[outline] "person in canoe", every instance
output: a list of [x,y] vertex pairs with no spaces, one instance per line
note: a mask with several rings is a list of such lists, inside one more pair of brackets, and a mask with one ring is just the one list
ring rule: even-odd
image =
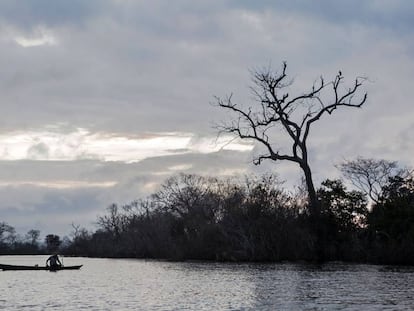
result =
[[53,255],[49,257],[46,261],[46,266],[51,268],[54,269],[58,268],[62,266],[62,264],[57,254],[53,254]]

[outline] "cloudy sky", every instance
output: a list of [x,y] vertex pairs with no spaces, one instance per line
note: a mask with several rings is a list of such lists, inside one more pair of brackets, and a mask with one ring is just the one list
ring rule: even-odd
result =
[[[124,204],[153,192],[168,176],[181,172],[215,175],[238,175],[254,171],[277,171],[291,186],[300,180],[300,173],[293,165],[265,163],[262,167],[254,167],[250,161],[259,150],[251,142],[231,141],[225,136],[217,140],[214,124],[230,117],[213,105],[214,97],[233,93],[233,99],[246,106],[251,102],[249,70],[268,65],[278,68],[283,61],[287,61],[289,75],[295,80],[295,89],[307,89],[321,75],[330,81],[340,69],[349,83],[356,75],[369,77],[365,87],[369,97],[363,109],[344,110],[321,120],[310,136],[311,160],[316,181],[339,176],[334,164],[360,156],[398,160],[401,164],[414,166],[414,114],[412,93],[414,82],[414,2],[410,0],[354,0],[342,1],[320,0],[259,1],[247,0],[148,0],[0,0],[0,221],[5,221],[22,233],[32,228],[41,229],[42,235],[53,233],[64,235],[70,232],[72,222],[92,229],[97,216],[112,202]],[[274,137],[275,141],[283,143],[283,137]]]

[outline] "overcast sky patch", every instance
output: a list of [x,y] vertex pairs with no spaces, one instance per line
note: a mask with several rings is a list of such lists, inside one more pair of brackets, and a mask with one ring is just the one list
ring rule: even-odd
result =
[[[215,95],[223,98],[232,94],[235,102],[246,107],[253,103],[249,71],[270,66],[278,70],[283,61],[288,61],[288,74],[295,82],[288,91],[293,95],[310,89],[322,74],[328,82],[342,69],[347,87],[357,75],[369,77],[364,89],[368,92],[368,101],[361,110],[343,110],[317,121],[309,139],[309,155],[317,185],[326,178],[341,177],[333,166],[342,160],[362,156],[395,160],[409,166],[414,165],[412,87],[414,76],[414,2],[410,0],[335,1],[327,0],[264,0],[152,1],[108,0],[2,0],[0,4],[0,160],[0,220],[22,229],[33,227],[62,234],[63,223],[81,220],[90,229],[98,213],[114,202],[124,203],[152,193],[167,177],[181,172],[216,176],[241,175],[247,173],[277,172],[290,189],[301,180],[300,171],[293,164],[266,162],[259,166],[252,165],[252,159],[263,150],[259,146],[227,136],[218,136],[214,125],[233,117],[215,106]],[[289,143],[281,132],[273,131],[272,142],[277,150],[290,151]],[[58,225],[48,222],[61,216]],[[32,218],[25,219],[25,209]]]

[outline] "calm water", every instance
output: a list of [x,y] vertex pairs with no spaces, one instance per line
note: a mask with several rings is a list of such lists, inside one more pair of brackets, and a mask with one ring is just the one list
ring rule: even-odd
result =
[[[414,310],[414,268],[405,268],[365,265],[354,265],[334,263],[321,266],[290,264],[232,264],[210,263],[183,263],[135,260],[72,258],[64,258],[64,265],[84,264],[81,270],[52,272],[42,271],[0,271],[0,310],[246,310]],[[0,263],[40,265],[46,261],[47,256],[0,256]]]

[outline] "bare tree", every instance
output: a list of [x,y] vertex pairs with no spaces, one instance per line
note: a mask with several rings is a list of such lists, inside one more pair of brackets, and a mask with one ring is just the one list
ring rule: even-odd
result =
[[114,237],[119,238],[122,232],[125,228],[126,219],[125,215],[121,213],[119,209],[117,204],[112,204],[107,208],[109,215],[102,216],[98,217],[98,219],[97,224],[103,229],[107,232],[111,233]]
[[344,176],[351,181],[354,186],[367,195],[375,203],[379,203],[383,188],[389,182],[390,178],[397,176],[406,177],[410,174],[408,169],[399,168],[398,163],[394,161],[380,160],[359,157],[355,160],[347,160],[337,166]]
[[39,237],[40,237],[40,230],[32,229],[28,231],[26,235],[26,238],[32,246],[37,245]]
[[15,241],[17,237],[15,228],[9,225],[5,222],[0,222],[0,246],[1,248],[2,244],[6,244],[11,245]]
[[163,184],[158,192],[151,197],[161,209],[168,210],[181,217],[185,217],[190,214],[196,213],[203,214],[207,218],[213,218],[219,206],[217,196],[215,195],[219,182],[214,178],[205,177],[191,174],[180,174],[169,178],[164,184]]
[[[259,70],[252,72],[253,85],[251,89],[255,100],[254,104],[246,108],[240,106],[233,102],[231,95],[224,99],[216,98],[219,107],[229,110],[236,115],[235,119],[220,126],[220,132],[232,133],[243,139],[248,139],[258,142],[265,150],[253,160],[256,165],[267,159],[275,161],[290,161],[298,164],[304,173],[309,199],[311,213],[319,215],[319,207],[309,161],[307,142],[313,124],[326,114],[331,114],[340,107],[360,108],[366,101],[367,93],[360,94],[360,88],[366,79],[357,77],[352,85],[346,89],[342,87],[344,78],[340,70],[333,81],[326,83],[322,77],[314,84],[310,90],[296,96],[292,96],[287,92],[293,82],[287,78],[286,69],[288,65],[284,61],[281,72],[274,71],[270,68]],[[291,146],[291,150],[287,152],[281,151],[281,147],[276,140],[275,129],[283,131],[289,139]]]

